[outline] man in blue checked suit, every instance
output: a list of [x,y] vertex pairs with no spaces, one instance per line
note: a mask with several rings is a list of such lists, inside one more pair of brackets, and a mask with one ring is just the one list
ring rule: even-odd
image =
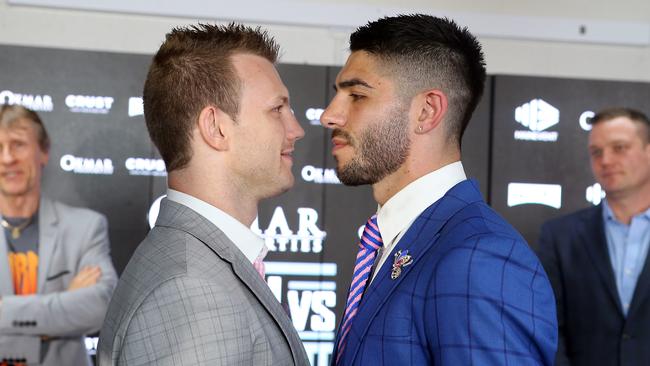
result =
[[482,48],[473,36],[450,20],[424,15],[402,15],[377,20],[357,29],[350,37],[351,54],[336,80],[336,95],[321,117],[321,123],[332,130],[333,154],[337,161],[337,174],[343,183],[349,185],[371,184],[380,209],[367,223],[361,239],[350,288],[332,356],[332,365],[552,365],[557,345],[557,322],[553,292],[543,268],[522,237],[484,202],[475,182],[466,178],[460,158],[460,140],[484,89],[485,69]]

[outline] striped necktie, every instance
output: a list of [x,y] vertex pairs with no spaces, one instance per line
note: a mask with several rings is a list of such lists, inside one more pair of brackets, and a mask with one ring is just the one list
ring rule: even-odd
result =
[[371,269],[378,250],[382,245],[382,241],[377,222],[377,218],[374,214],[366,224],[359,245],[359,251],[357,255],[351,284],[346,304],[345,312],[339,329],[336,359],[337,366],[345,349],[347,337],[351,327],[353,320],[357,313],[358,307],[365,289],[366,284],[369,278]]

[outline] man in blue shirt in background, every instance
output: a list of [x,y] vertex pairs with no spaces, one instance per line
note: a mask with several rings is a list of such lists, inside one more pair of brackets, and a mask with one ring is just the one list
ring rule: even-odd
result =
[[646,263],[650,239],[650,120],[642,112],[627,108],[610,108],[599,112],[591,120],[592,129],[589,138],[589,151],[592,170],[597,181],[607,194],[601,204],[546,223],[542,228],[539,244],[540,257],[554,288],[558,305],[559,345],[556,365],[650,365],[650,357],[650,269]]

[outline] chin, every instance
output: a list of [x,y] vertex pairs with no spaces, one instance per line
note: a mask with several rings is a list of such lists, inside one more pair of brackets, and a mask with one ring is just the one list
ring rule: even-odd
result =
[[283,193],[289,190],[294,186],[295,182],[293,175],[290,176],[290,177],[281,188],[281,193]]
[[284,179],[282,182],[278,181],[274,182],[273,186],[267,198],[274,197],[282,194],[290,190],[294,185],[294,178],[291,174],[290,178]]
[[0,191],[4,196],[13,197],[26,195],[28,193],[28,189],[27,189],[23,187],[2,187],[1,189],[0,187]]

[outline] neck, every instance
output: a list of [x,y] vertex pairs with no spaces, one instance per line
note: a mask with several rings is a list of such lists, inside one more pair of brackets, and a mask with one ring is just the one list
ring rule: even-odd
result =
[[168,176],[168,182],[169,188],[185,193],[201,200],[217,208],[231,216],[249,228],[257,216],[258,208],[258,200],[251,197],[241,190],[222,178],[207,177],[202,174],[194,174],[188,170],[178,171],[170,172]]
[[460,152],[454,152],[433,154],[429,151],[424,154],[417,154],[411,153],[403,165],[396,171],[373,185],[373,195],[376,201],[379,205],[383,205],[391,198],[409,184],[425,175],[437,170],[447,165],[460,160]]
[[632,195],[607,195],[607,202],[617,220],[627,225],[631,224],[632,217],[646,211],[650,208],[650,185],[644,192]]
[[37,210],[39,205],[40,193],[33,194],[12,196],[0,195],[0,213],[6,217],[16,217],[25,218],[33,216]]

